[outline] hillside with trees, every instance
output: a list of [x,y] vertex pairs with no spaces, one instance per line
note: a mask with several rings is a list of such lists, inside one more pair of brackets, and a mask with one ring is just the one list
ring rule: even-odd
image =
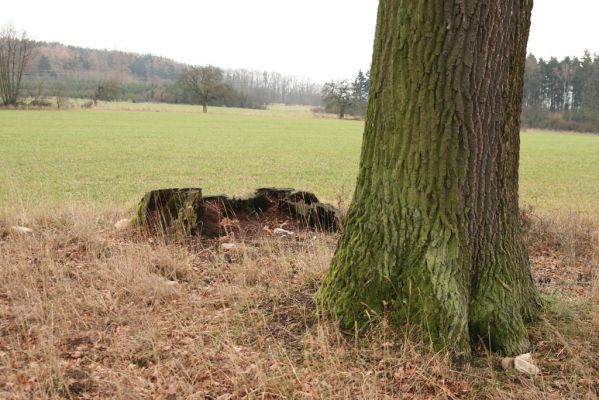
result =
[[[129,53],[120,51],[83,48],[55,43],[35,42],[32,56],[24,75],[22,95],[33,97],[56,96],[78,98],[96,98],[102,100],[124,100],[138,102],[198,103],[193,92],[181,84],[180,76],[192,66],[162,57],[146,54]],[[316,105],[320,103],[320,86],[309,80],[267,71],[237,70],[223,70],[223,82],[231,89],[223,96],[211,99],[211,104],[253,108],[262,108],[271,103]]]
[[31,80],[50,79],[89,80],[98,81],[112,79],[117,79],[123,83],[132,82],[149,82],[174,81],[185,68],[184,64],[166,58],[150,55],[144,55],[112,50],[101,50],[69,46],[58,43],[52,43],[38,42],[27,74]]

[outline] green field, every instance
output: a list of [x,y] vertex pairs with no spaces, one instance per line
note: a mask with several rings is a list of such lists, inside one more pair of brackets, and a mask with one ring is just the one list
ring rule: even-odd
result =
[[[363,122],[314,117],[306,107],[277,107],[264,111],[212,108],[206,116],[197,107],[115,103],[92,110],[42,111],[0,111],[0,208],[7,210],[89,203],[122,207],[130,206],[148,189],[163,187],[201,187],[208,193],[248,194],[253,188],[264,186],[284,186],[313,191],[328,201],[347,200],[351,196],[357,170]],[[528,131],[522,134],[521,202],[544,211],[556,209],[595,213],[599,199],[599,136]]]

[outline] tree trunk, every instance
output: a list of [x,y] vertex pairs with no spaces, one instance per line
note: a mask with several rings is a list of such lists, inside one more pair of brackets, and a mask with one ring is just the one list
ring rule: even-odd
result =
[[385,313],[394,324],[418,322],[438,345],[448,347],[459,356],[469,357],[470,342],[482,339],[495,350],[508,354],[523,353],[529,345],[525,323],[535,318],[540,306],[520,228],[518,200],[519,128],[524,66],[533,0],[483,0],[466,2],[457,0],[380,0],[372,70],[372,80],[357,187],[331,267],[317,295],[324,309],[332,311],[346,328],[359,327]]
[[205,101],[202,105],[203,105],[203,113],[207,113],[208,111],[208,105]]

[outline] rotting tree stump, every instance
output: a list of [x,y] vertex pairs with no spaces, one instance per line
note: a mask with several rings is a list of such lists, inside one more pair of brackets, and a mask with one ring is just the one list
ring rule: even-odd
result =
[[252,198],[232,198],[225,196],[203,196],[201,188],[175,188],[156,190],[146,193],[139,203],[132,221],[135,225],[146,228],[154,232],[169,233],[182,232],[186,234],[212,238],[225,236],[242,231],[260,231],[269,227],[265,224],[283,225],[295,229],[308,229],[332,232],[340,230],[340,211],[332,205],[321,203],[313,193],[277,188],[258,188]]

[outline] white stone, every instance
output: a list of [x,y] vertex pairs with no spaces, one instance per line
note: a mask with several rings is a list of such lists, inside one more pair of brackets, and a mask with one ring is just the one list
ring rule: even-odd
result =
[[224,243],[220,246],[225,250],[231,250],[236,248],[237,246],[236,244],[232,243]]
[[13,232],[21,234],[32,234],[33,232],[34,231],[30,228],[19,226],[12,226],[11,229]]
[[293,236],[294,234],[294,232],[290,231],[280,228],[276,228],[273,232],[274,234],[284,236]]
[[539,368],[534,365],[531,354],[530,353],[526,353],[515,358],[515,369],[520,372],[528,374],[533,375],[539,374],[541,372]]

